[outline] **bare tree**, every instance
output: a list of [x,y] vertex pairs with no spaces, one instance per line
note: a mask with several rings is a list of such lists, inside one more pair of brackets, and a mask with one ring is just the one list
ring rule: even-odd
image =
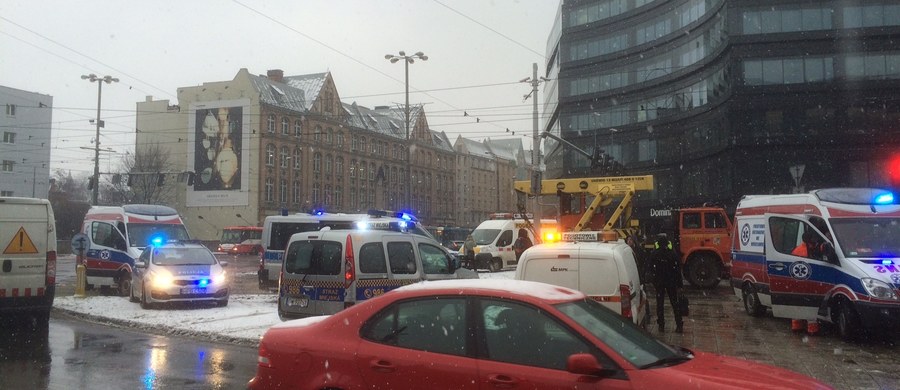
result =
[[[114,175],[105,189],[109,200],[113,200],[119,204],[131,203],[168,204],[174,202],[176,182],[178,175],[172,174],[173,168],[168,151],[160,147],[159,143],[151,143],[137,148],[135,154],[125,154],[120,163],[119,176]],[[158,181],[160,174],[164,175],[164,183],[160,186]]]

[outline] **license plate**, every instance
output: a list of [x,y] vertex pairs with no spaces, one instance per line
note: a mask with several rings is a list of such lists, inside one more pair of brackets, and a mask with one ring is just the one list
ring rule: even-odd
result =
[[302,297],[298,298],[288,298],[287,302],[288,306],[301,307],[307,307],[309,302],[308,297]]
[[202,288],[184,288],[182,289],[181,290],[181,294],[184,295],[189,295],[204,294],[206,293],[206,289]]

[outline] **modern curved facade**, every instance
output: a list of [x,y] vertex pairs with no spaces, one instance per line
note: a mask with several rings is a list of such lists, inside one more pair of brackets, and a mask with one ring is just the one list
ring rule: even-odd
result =
[[[781,193],[831,186],[886,186],[886,162],[900,144],[900,105],[894,96],[900,95],[900,48],[891,42],[900,32],[900,6],[891,1],[860,1],[633,0],[563,1],[548,46],[547,77],[553,80],[545,86],[545,128],[589,152],[597,146],[625,167],[625,174],[654,174],[657,191],[639,195],[638,212],[648,216],[650,208],[671,208],[713,202],[732,208],[744,194]],[[595,176],[604,172],[591,171],[589,160],[571,149],[551,143],[544,146],[549,177]],[[791,174],[803,166],[799,187]]]

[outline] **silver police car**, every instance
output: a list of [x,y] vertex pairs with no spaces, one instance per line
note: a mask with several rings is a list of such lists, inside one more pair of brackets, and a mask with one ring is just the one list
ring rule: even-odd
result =
[[146,247],[140,257],[135,261],[130,296],[131,302],[140,302],[143,309],[150,309],[155,303],[172,302],[190,302],[201,301],[212,302],[219,306],[227,306],[229,298],[229,284],[225,269],[227,262],[218,260],[210,250],[199,243],[179,242],[169,242],[167,243],[157,243]]

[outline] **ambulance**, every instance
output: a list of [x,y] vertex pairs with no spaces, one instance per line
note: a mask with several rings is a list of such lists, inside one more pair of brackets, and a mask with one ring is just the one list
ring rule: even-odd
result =
[[528,249],[521,255],[515,275],[516,280],[536,281],[570,288],[583,292],[590,298],[629,319],[639,326],[646,326],[650,319],[649,302],[640,280],[638,269],[633,251],[623,240],[618,240],[616,231],[609,231],[606,235],[597,231],[561,233],[561,241],[536,245]]
[[[843,339],[854,339],[861,328],[900,329],[900,203],[889,190],[865,188],[835,188],[817,190],[803,194],[744,196],[736,208],[732,252],[731,284],[736,294],[742,297],[745,310],[750,316],[761,316],[770,307],[775,317],[831,324]],[[797,250],[801,245],[809,248],[807,256],[800,256]]]
[[518,236],[519,229],[525,229],[529,238],[533,244],[541,242],[535,235],[534,229],[538,229],[538,238],[550,230],[555,231],[557,221],[550,219],[542,219],[540,227],[529,225],[521,215],[509,213],[492,213],[489,220],[484,221],[471,233],[476,245],[474,249],[475,257],[472,269],[487,269],[494,273],[508,267],[515,267],[517,263],[513,245]]
[[127,296],[131,289],[131,274],[134,263],[145,247],[153,243],[159,244],[172,240],[184,241],[191,239],[177,210],[167,206],[146,204],[131,204],[115,207],[95,206],[88,210],[84,218],[81,233],[87,236],[88,242],[87,249],[81,259],[86,268],[87,288],[99,287],[103,290],[110,288],[116,289],[120,296]]
[[57,248],[54,213],[48,200],[42,199],[7,197],[0,197],[0,319],[17,316],[22,313],[36,318],[39,325],[46,326],[49,320],[49,315],[54,301],[57,263]]

